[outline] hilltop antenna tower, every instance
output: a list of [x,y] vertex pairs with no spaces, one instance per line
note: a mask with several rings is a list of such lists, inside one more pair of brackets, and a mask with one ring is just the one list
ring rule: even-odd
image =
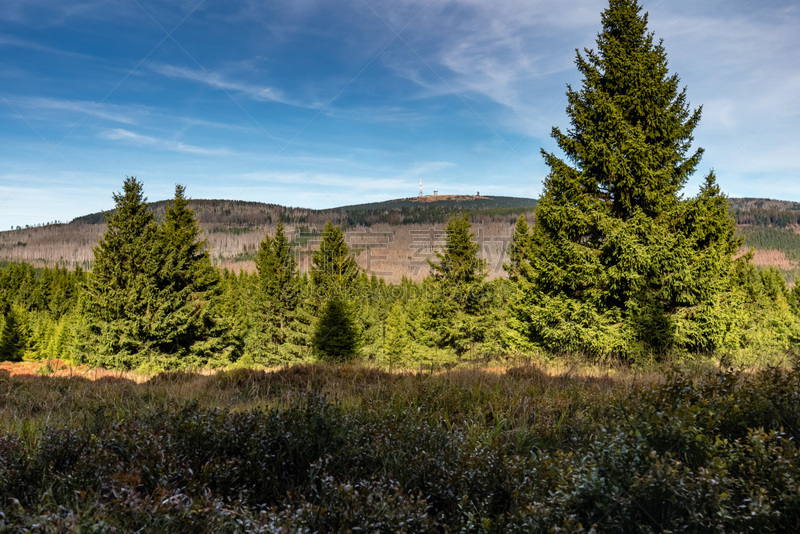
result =
[[422,189],[422,179],[420,175],[419,190],[419,197],[421,197],[423,196]]

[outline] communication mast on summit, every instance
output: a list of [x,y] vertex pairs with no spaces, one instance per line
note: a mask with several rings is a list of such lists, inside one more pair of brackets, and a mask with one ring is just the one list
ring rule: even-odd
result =
[[422,189],[422,179],[420,175],[419,190],[419,197],[421,197],[423,196]]

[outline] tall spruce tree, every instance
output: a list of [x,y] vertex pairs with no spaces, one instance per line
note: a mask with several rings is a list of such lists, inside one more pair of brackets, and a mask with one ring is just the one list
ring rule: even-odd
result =
[[346,243],[342,230],[328,221],[323,231],[320,248],[312,254],[312,278],[315,294],[318,300],[324,303],[312,337],[312,345],[318,357],[325,360],[345,360],[354,358],[363,344],[363,331],[356,318],[358,314],[351,294],[359,274],[359,268]]
[[465,311],[473,309],[478,304],[476,300],[479,296],[481,286],[486,276],[486,260],[479,256],[480,244],[476,242],[468,214],[464,212],[449,219],[445,227],[445,243],[442,251],[436,251],[437,262],[428,260],[432,273],[432,277]]
[[569,128],[566,133],[555,127],[551,133],[567,160],[542,150],[550,172],[545,181],[523,268],[518,269],[524,294],[516,309],[528,337],[553,351],[578,351],[595,355],[659,353],[674,349],[713,350],[734,337],[713,334],[722,331],[731,332],[735,326],[722,295],[730,288],[732,255],[737,245],[725,198],[717,187],[713,173],[709,174],[698,198],[682,201],[681,191],[699,163],[703,149],[691,150],[692,134],[700,119],[700,107],[691,112],[677,74],[669,74],[665,49],[647,30],[647,18],[636,0],[611,0],[602,15],[603,30],[597,37],[597,49],[577,53],[576,64],[583,78],[581,90],[567,89]]
[[312,267],[311,276],[318,296],[323,297],[327,296],[347,299],[349,292],[353,287],[360,269],[355,259],[351,256],[349,248],[345,241],[343,231],[338,227],[327,221],[322,234],[322,239],[319,249],[312,253]]
[[479,256],[480,244],[476,242],[468,214],[463,213],[451,217],[445,227],[445,243],[442,251],[436,251],[437,262],[428,261],[432,271],[431,280],[435,290],[433,298],[429,300],[426,307],[427,327],[437,346],[453,348],[458,355],[465,353],[475,342],[480,340],[485,326],[482,322],[482,314],[485,310],[484,280],[486,276],[486,261]]
[[169,367],[193,367],[228,363],[238,355],[233,349],[236,344],[228,341],[228,329],[220,312],[220,279],[218,270],[214,267],[201,236],[201,231],[194,212],[190,207],[183,185],[177,184],[174,198],[167,208],[158,232],[155,250],[160,266],[158,277],[159,295],[159,305],[153,330],[159,352],[170,357]]
[[219,287],[218,273],[211,263],[200,237],[200,229],[184,195],[183,186],[177,186],[174,200],[167,209],[162,225],[156,223],[144,197],[142,183],[132,177],[125,180],[122,193],[114,194],[116,210],[107,217],[107,230],[94,250],[95,257],[82,304],[82,332],[79,359],[82,363],[120,369],[146,368],[155,369],[203,366],[216,363],[228,363],[236,357],[234,349],[238,344],[228,341],[225,327],[215,310]]
[[259,276],[260,293],[257,301],[261,339],[266,346],[262,348],[270,364],[279,363],[297,359],[301,356],[297,342],[298,334],[304,330],[302,282],[299,276],[297,261],[292,251],[291,244],[286,235],[284,225],[279,222],[273,238],[266,234],[260,245],[256,260],[256,265]]
[[260,245],[256,260],[256,265],[262,290],[265,297],[267,310],[270,322],[276,331],[274,335],[274,341],[278,344],[284,343],[286,337],[285,332],[291,312],[295,306],[298,295],[298,277],[297,262],[291,250],[291,244],[285,234],[285,228],[282,223],[278,223],[274,238],[266,234]]
[[132,176],[124,181],[122,192],[112,194],[117,208],[106,219],[108,228],[94,249],[94,261],[83,300],[83,325],[86,330],[79,338],[82,344],[79,356],[80,363],[121,369],[132,369],[152,360],[158,352],[152,329],[158,306],[159,292],[158,281],[161,265],[154,248],[158,245],[158,228],[144,196],[142,183]]

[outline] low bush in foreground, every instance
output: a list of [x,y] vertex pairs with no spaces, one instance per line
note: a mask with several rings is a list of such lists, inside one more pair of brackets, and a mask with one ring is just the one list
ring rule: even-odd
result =
[[476,532],[585,531],[653,532],[674,531],[795,531],[800,525],[800,474],[796,444],[800,430],[800,373],[794,370],[673,372],[663,380],[631,380],[631,376],[552,376],[536,366],[517,367],[504,372],[457,370],[441,374],[392,374],[361,367],[300,366],[275,372],[240,370],[209,376],[180,373],[161,374],[140,385],[126,380],[0,376],[0,530],[41,532],[86,531],[257,532]]

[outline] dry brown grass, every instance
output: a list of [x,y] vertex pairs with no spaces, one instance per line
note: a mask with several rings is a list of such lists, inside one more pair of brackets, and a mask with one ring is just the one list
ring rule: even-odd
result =
[[84,365],[73,365],[58,359],[33,362],[0,362],[0,375],[5,374],[9,376],[41,376],[57,378],[81,378],[94,381],[98,380],[108,382],[123,380],[139,383],[146,381],[148,376],[134,373],[109,370],[102,368],[94,368]]

